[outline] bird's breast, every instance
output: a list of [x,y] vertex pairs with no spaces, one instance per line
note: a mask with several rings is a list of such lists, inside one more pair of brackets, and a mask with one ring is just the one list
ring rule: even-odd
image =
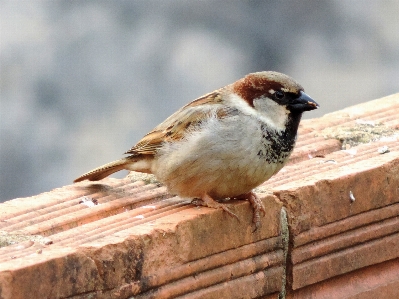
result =
[[284,164],[290,155],[293,150],[295,144],[296,138],[296,134],[291,134],[286,131],[277,131],[270,128],[265,124],[260,124],[260,130],[262,136],[260,140],[260,148],[257,154],[260,159],[264,159],[269,163],[273,163]]
[[165,143],[156,159],[156,168],[154,172],[158,179],[166,184],[170,191],[185,197],[199,197],[206,193],[218,198],[236,196],[248,192],[268,179],[282,168],[292,150],[294,141],[284,140],[284,135],[276,134],[254,118],[237,115],[236,116],[220,120],[216,118],[209,120],[200,130],[190,133],[185,139],[171,143]]

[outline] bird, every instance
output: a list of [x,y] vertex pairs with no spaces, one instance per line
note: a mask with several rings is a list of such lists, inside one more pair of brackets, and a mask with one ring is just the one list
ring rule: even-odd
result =
[[238,218],[221,200],[228,199],[244,199],[249,201],[253,209],[253,221],[256,230],[261,224],[261,213],[266,214],[264,204],[252,190],[266,181],[282,169],[293,150],[296,141],[298,128],[303,112],[316,109],[320,106],[305,92],[302,86],[289,76],[275,71],[262,71],[249,74],[233,83],[198,98],[179,109],[142,138],[138,143],[125,153],[127,156],[94,169],[75,179],[75,183],[85,180],[98,181],[120,170],[126,170],[154,174],[157,179],[167,187],[169,193],[185,198],[191,198],[193,204],[224,210],[231,216]]

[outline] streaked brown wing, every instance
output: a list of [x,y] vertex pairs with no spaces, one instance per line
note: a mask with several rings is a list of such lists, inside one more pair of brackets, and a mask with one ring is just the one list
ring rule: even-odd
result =
[[[187,130],[193,130],[211,115],[210,109],[206,109],[206,105],[220,105],[220,109],[218,109],[217,114],[218,116],[222,117],[226,114],[220,104],[222,98],[219,90],[203,96],[203,97],[197,99],[180,109],[169,117],[162,123],[156,127],[151,132],[146,135],[133,147],[124,154],[141,155],[154,155],[161,146],[163,142],[176,141],[182,139]],[[204,105],[204,109],[199,109],[198,105]]]

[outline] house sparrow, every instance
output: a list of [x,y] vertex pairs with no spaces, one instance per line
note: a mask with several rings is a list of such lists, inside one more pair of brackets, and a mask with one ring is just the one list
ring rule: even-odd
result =
[[231,84],[198,98],[180,109],[142,138],[138,143],[125,153],[130,155],[119,160],[106,164],[79,177],[74,182],[86,180],[97,181],[123,169],[154,174],[160,182],[164,183],[170,192],[186,198],[194,198],[193,203],[214,208],[221,208],[231,215],[237,217],[226,205],[215,201],[220,199],[231,198],[248,199],[253,207],[253,221],[257,229],[260,224],[260,212],[266,213],[262,202],[251,190],[264,182],[279,171],[287,161],[293,149],[296,139],[298,126],[303,112],[318,108],[318,104],[305,94],[301,85],[288,76],[277,72],[265,71],[250,74]]

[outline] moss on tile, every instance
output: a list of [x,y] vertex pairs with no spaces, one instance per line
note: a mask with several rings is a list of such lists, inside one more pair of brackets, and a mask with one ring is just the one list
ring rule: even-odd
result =
[[380,140],[384,137],[390,137],[399,139],[399,130],[391,128],[386,126],[382,123],[365,122],[363,123],[357,123],[353,125],[349,126],[342,126],[327,128],[322,131],[321,134],[324,138],[329,139],[333,138],[339,140],[342,144],[342,148],[344,149],[366,143],[374,142]]

